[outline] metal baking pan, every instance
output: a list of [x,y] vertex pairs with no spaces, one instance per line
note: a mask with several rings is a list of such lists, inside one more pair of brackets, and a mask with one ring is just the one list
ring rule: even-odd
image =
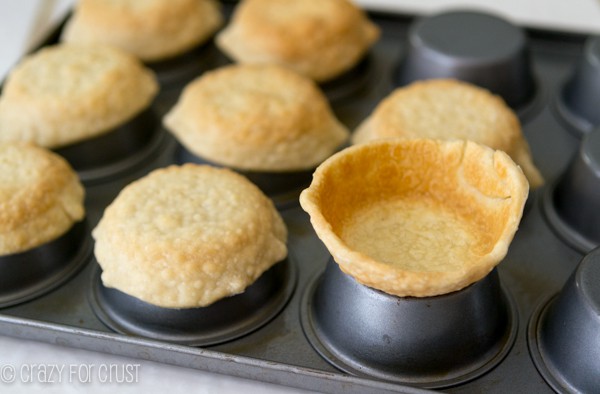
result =
[[[495,324],[502,324],[509,328],[498,334],[496,354],[484,357],[475,370],[456,376],[439,370],[434,378],[410,379],[392,371],[387,375],[373,375],[366,366],[346,365],[357,358],[336,355],[322,340],[320,327],[310,328],[321,309],[313,306],[315,300],[330,299],[329,292],[340,286],[346,292],[357,284],[334,284],[333,288],[321,289],[320,282],[329,276],[339,277],[327,251],[314,233],[307,216],[296,203],[286,203],[280,210],[289,230],[289,257],[287,262],[294,284],[285,288],[291,295],[281,311],[237,338],[217,344],[199,347],[146,338],[117,327],[114,332],[93,308],[99,297],[110,297],[99,288],[96,262],[91,255],[74,276],[34,299],[0,308],[0,334],[132,357],[323,392],[366,393],[414,393],[435,391],[504,393],[517,391],[542,393],[576,391],[579,386],[554,357],[568,331],[546,336],[544,327],[555,325],[556,316],[574,296],[559,296],[560,308],[552,307],[563,286],[585,275],[597,276],[597,270],[583,268],[580,276],[572,275],[593,246],[597,231],[586,232],[578,223],[572,208],[587,209],[593,219],[594,208],[584,204],[578,191],[591,183],[592,194],[600,191],[598,180],[577,168],[589,166],[589,156],[599,162],[597,138],[583,138],[578,123],[563,115],[565,110],[577,114],[577,100],[565,99],[564,91],[573,73],[585,59],[587,36],[525,29],[535,87],[533,97],[521,119],[536,162],[546,180],[546,186],[530,194],[528,206],[508,254],[489,280],[497,287],[496,297],[507,305]],[[417,22],[411,17],[376,13],[369,16],[382,28],[382,36],[359,69],[323,86],[339,119],[352,129],[369,114],[379,101],[396,87],[401,62],[407,54],[409,29]],[[96,225],[104,209],[124,186],[154,169],[178,162],[177,143],[163,130],[143,159],[125,171],[101,172],[101,178],[86,182],[87,242],[92,242],[88,231]],[[157,99],[155,108],[161,116],[174,104],[183,83],[164,89]],[[591,354],[568,353],[570,364],[589,363],[600,345],[598,335],[587,337]],[[210,45],[201,51],[209,69],[228,63],[218,52],[208,56],[205,51],[217,51]],[[583,294],[598,308],[598,290]],[[385,346],[385,338],[370,338],[374,346]],[[45,44],[56,42],[56,33]],[[592,242],[578,244],[578,237]],[[408,361],[417,354],[405,354]],[[227,15],[231,10],[231,4],[226,4]],[[591,140],[584,147],[581,140]]]

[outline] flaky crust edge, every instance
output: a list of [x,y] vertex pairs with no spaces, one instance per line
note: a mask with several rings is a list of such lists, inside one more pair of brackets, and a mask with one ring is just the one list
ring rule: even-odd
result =
[[[310,216],[310,221],[317,235],[325,245],[342,271],[352,276],[360,283],[399,297],[426,297],[444,294],[462,289],[486,276],[506,255],[521,219],[524,205],[528,195],[528,182],[520,169],[507,154],[501,151],[494,151],[494,160],[501,163],[507,169],[507,176],[515,182],[514,190],[518,192],[513,195],[512,214],[501,236],[491,251],[472,264],[466,271],[440,272],[416,272],[395,268],[354,250],[335,234],[331,225],[321,212],[319,205],[319,194],[324,192],[322,174],[336,167],[337,161],[345,156],[354,154],[362,149],[369,149],[369,144],[387,144],[402,143],[400,140],[384,140],[362,145],[353,146],[335,154],[317,168],[310,186],[300,194],[300,205]],[[440,144],[451,144],[461,146],[466,150],[470,146],[484,146],[468,141],[436,141]],[[403,143],[419,143],[424,140],[408,140]]]

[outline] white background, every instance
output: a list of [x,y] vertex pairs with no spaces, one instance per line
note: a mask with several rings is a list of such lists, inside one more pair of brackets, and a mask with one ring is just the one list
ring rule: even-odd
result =
[[[122,393],[226,393],[296,393],[304,391],[252,381],[133,359],[124,358],[98,353],[0,336],[0,379],[6,366],[15,368],[15,382],[10,384],[0,383],[0,393],[80,393],[83,389],[87,393],[111,393],[117,390]],[[600,2],[596,0],[473,0],[455,1],[433,0],[355,0],[367,8],[392,11],[424,13],[434,12],[452,7],[467,7],[496,12],[515,23],[523,25],[600,34]],[[36,45],[69,8],[73,0],[0,0],[0,80],[23,54]],[[134,384],[101,384],[96,375],[93,383],[80,383],[78,376],[69,376],[69,365],[95,364],[96,368],[103,364],[139,364],[138,382]],[[61,375],[62,383],[26,383],[21,381],[31,379],[30,364],[56,365],[65,367]],[[76,382],[69,382],[73,377]]]

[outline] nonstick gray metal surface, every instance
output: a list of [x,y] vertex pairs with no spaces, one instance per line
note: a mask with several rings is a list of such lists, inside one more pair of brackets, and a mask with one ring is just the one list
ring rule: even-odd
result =
[[[281,291],[294,291],[279,313],[274,313],[243,336],[215,345],[197,347],[141,337],[143,330],[135,333],[118,328],[120,323],[104,324],[108,317],[93,312],[99,297],[113,297],[99,290],[96,263],[91,255],[76,275],[52,290],[34,299],[0,309],[0,334],[155,361],[319,391],[352,393],[423,392],[431,389],[457,393],[504,393],[508,392],[549,393],[554,390],[567,392],[575,387],[590,388],[589,380],[578,386],[568,370],[568,384],[562,384],[560,354],[552,350],[566,333],[554,335],[535,334],[567,309],[570,295],[560,296],[560,307],[545,308],[549,299],[554,300],[590,248],[577,248],[557,223],[565,209],[563,204],[556,210],[553,196],[554,184],[565,177],[571,162],[580,160],[581,133],[573,132],[554,104],[563,94],[563,87],[583,58],[585,36],[551,32],[524,31],[535,89],[522,119],[524,133],[531,146],[534,159],[546,180],[546,186],[530,194],[528,206],[508,254],[497,270],[498,277],[490,279],[501,291],[495,295],[506,305],[492,321],[504,328],[495,334],[493,355],[476,350],[455,355],[463,365],[476,364],[476,372],[458,373],[448,353],[452,343],[440,342],[440,360],[431,359],[438,367],[435,379],[403,377],[402,371],[373,374],[363,365],[359,354],[329,354],[316,344],[323,330],[303,332],[314,300],[335,295],[321,291],[314,299],[315,287],[330,260],[329,254],[315,234],[305,213],[289,197],[280,209],[289,230],[289,264],[293,265],[294,285]],[[401,61],[409,51],[408,32],[414,21],[410,18],[391,15],[375,14],[370,16],[382,29],[382,37],[359,69],[323,86],[339,119],[352,129],[396,86]],[[96,224],[104,209],[125,185],[154,169],[178,162],[177,143],[163,129],[135,164],[111,171],[88,172],[86,187],[87,228],[85,238],[91,244],[89,232]],[[588,365],[593,354],[599,354],[600,338],[589,335],[589,355],[584,347],[568,354],[570,366]],[[156,101],[156,110],[162,115],[173,104],[182,85],[179,80],[179,87],[166,88]],[[600,332],[598,291],[586,293],[592,306],[592,318],[585,320]],[[206,59],[211,68],[228,61],[212,48],[202,48],[200,59]],[[584,163],[600,163],[597,138],[592,138],[591,153]],[[169,64],[161,64],[169,73],[161,80],[166,83],[181,75],[188,75],[189,66],[181,74],[169,69]],[[440,337],[441,342],[456,335],[468,335],[469,323],[451,330],[467,328],[467,333],[447,332]],[[364,346],[385,346],[386,337],[370,338]],[[418,322],[404,321],[406,331],[419,332]],[[596,240],[600,223],[593,223],[595,230],[585,238]],[[452,309],[439,314],[441,319],[452,315]],[[446,380],[442,369],[438,365],[448,365]],[[417,358],[422,354],[406,354],[406,359]],[[569,204],[577,210],[577,196]],[[596,369],[596,382],[600,381],[600,372]],[[593,188],[597,194],[600,188],[597,182]],[[476,313],[472,319],[484,319]],[[552,359],[543,359],[549,351]],[[563,191],[573,186],[559,186]],[[537,344],[539,336],[546,342]],[[340,297],[333,303],[344,303]],[[405,360],[397,361],[399,369]],[[428,361],[421,361],[425,369]],[[556,220],[545,218],[554,215]]]

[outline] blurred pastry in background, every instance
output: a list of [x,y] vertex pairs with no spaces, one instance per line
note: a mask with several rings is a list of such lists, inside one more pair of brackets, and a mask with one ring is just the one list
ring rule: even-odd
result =
[[118,49],[105,46],[94,46],[74,44],[64,44],[44,48],[22,60],[9,74],[0,97],[0,141],[27,141],[51,149],[62,147],[102,135],[127,122],[150,106],[158,90],[158,86],[153,73],[147,69],[134,57]]
[[84,189],[74,171],[63,158],[45,149],[29,144],[17,142],[15,143],[0,143],[0,256],[27,251],[57,239],[71,229],[74,224],[83,220],[85,214],[84,201]]
[[190,83],[184,90],[175,106],[164,118],[164,125],[189,152],[210,162],[240,170],[276,172],[288,172],[312,169],[340,148],[349,139],[349,132],[335,117],[325,97],[313,81],[279,65],[231,65],[207,73]]
[[369,20],[364,12],[347,0],[243,0],[237,5],[230,23],[224,30],[217,35],[216,43],[223,52],[235,61],[241,63],[273,63],[286,66],[318,82],[324,82],[342,74],[360,62],[379,36],[379,28]]
[[189,51],[207,41],[221,25],[223,20],[219,3],[214,0],[79,0],[72,16],[67,23],[61,37],[61,41],[88,44],[105,44],[121,48],[147,63],[168,59]]
[[543,177],[533,162],[529,146],[522,133],[520,122],[515,114],[501,98],[484,89],[468,83],[450,79],[432,79],[413,83],[404,87],[398,88],[380,102],[369,117],[358,127],[352,138],[352,143],[357,144],[377,139],[396,138],[415,138],[458,139],[469,140],[486,145],[494,149],[505,151],[521,167],[533,190],[544,183]]

